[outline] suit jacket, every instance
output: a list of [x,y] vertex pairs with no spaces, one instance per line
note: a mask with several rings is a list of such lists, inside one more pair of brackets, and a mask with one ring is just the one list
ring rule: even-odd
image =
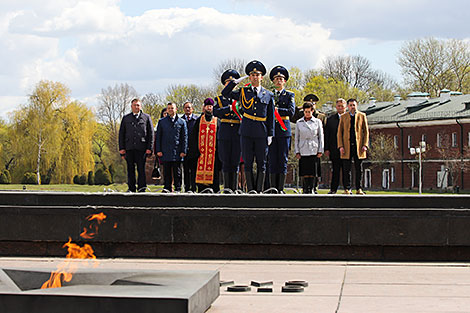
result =
[[328,118],[326,123],[324,135],[325,139],[325,151],[330,151],[330,160],[337,159],[341,158],[340,157],[340,153],[337,144],[337,134],[340,118],[337,112],[329,117]]
[[279,114],[283,120],[286,127],[286,131],[283,131],[279,123],[275,119],[275,137],[291,137],[292,133],[291,131],[290,118],[294,116],[295,110],[295,95],[293,92],[283,89],[277,100],[275,95],[275,106],[277,109]]
[[162,162],[183,161],[179,154],[183,153],[187,154],[188,144],[188,135],[186,122],[176,114],[173,122],[169,115],[163,118],[158,122],[156,136],[155,153],[162,152],[163,156],[160,158]]
[[262,138],[263,137],[274,136],[274,97],[273,93],[260,86],[259,96],[254,94],[252,87],[243,87],[237,90],[233,91],[236,85],[234,81],[231,81],[222,91],[222,95],[228,98],[234,99],[240,102],[240,107],[243,113],[243,117],[240,128],[240,135],[248,137]]
[[134,114],[130,113],[124,116],[121,122],[119,133],[119,150],[138,150],[142,151],[149,150],[153,151],[154,137],[154,132],[152,123],[151,119],[149,115],[141,111],[138,118],[135,118]]
[[190,137],[193,131],[194,126],[196,121],[198,118],[199,117],[194,114],[192,114],[189,120],[189,122],[186,115],[184,114],[183,113],[182,119],[186,122],[187,126],[188,134],[188,138]]
[[[356,110],[355,119],[355,126],[356,142],[357,154],[359,159],[365,159],[367,155],[366,151],[363,151],[362,148],[364,146],[368,147],[369,137],[369,133],[367,119],[365,114]],[[341,159],[350,159],[350,135],[351,115],[347,112],[341,116],[338,128],[337,137],[337,142],[338,148],[344,147],[345,154],[341,155]]]

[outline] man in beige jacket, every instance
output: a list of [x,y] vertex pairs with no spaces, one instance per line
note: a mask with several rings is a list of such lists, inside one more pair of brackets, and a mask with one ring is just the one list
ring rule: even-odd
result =
[[366,158],[368,147],[369,137],[369,133],[366,115],[363,113],[357,110],[357,99],[349,99],[347,102],[348,108],[348,112],[341,116],[338,128],[337,138],[337,142],[340,152],[340,156],[343,161],[343,182],[346,194],[352,194],[351,189],[351,163],[354,158],[355,172],[356,193],[363,195],[362,186],[362,179],[363,175],[362,160]]

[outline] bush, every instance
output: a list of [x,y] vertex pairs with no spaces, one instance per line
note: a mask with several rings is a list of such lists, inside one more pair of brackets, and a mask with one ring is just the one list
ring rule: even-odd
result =
[[88,174],[88,176],[87,181],[88,185],[94,185],[95,183],[95,177],[93,171],[89,171]]
[[110,164],[109,167],[108,167],[111,179],[111,182],[114,182],[116,172],[115,168],[113,164]]
[[80,181],[80,176],[79,175],[75,175],[73,178],[73,183],[75,184],[79,184],[80,183],[79,179]]
[[5,169],[3,172],[5,175],[7,180],[7,184],[11,184],[11,175],[9,171],[10,170]]
[[36,173],[29,172],[25,172],[23,177],[21,181],[22,184],[37,184],[37,177]]
[[2,172],[0,172],[0,184],[8,184],[7,176]]
[[85,174],[84,174],[80,176],[79,179],[79,184],[81,185],[85,185],[87,182],[87,178],[89,177]]
[[104,169],[100,168],[95,172],[95,184],[98,185],[107,185],[111,184],[111,176],[108,169]]
[[46,174],[41,174],[41,184],[46,185],[50,184],[51,178],[51,176]]

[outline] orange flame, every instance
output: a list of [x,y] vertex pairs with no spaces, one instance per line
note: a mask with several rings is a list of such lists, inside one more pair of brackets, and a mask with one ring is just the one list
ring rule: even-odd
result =
[[101,213],[90,215],[87,218],[88,221],[92,221],[94,220],[98,223],[96,224],[90,224],[88,228],[84,227],[83,229],[84,231],[79,235],[83,238],[87,239],[91,239],[95,237],[98,233],[98,225],[99,225],[106,219],[106,215],[105,214],[101,212]]
[[[41,289],[52,288],[57,288],[62,287],[62,282],[70,282],[74,273],[76,272],[78,264],[75,262],[71,262],[71,259],[97,259],[92,248],[90,245],[86,244],[82,247],[76,244],[71,242],[71,238],[69,236],[69,241],[62,246],[68,248],[67,260],[59,265],[57,270],[51,273],[50,279],[42,285]],[[99,264],[95,264],[96,267]]]
[[[97,260],[91,245],[86,244],[82,247],[72,242],[70,236],[68,242],[63,245],[63,248],[67,248],[68,253],[64,262],[59,265],[57,270],[51,273],[50,279],[42,285],[41,289],[62,287],[62,282],[70,282],[79,264],[71,259],[90,259]],[[103,212],[86,217],[88,221],[95,221],[94,226],[92,223],[87,229],[85,226],[84,231],[80,236],[87,239],[93,238],[98,232],[98,226],[103,222],[106,216]],[[99,263],[95,261],[95,268]]]

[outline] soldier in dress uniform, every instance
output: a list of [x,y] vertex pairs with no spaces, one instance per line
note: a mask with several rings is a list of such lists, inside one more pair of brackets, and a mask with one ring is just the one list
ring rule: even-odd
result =
[[[220,122],[220,126],[218,130],[218,154],[219,158],[222,163],[222,168],[224,184],[224,188],[234,191],[238,188],[238,173],[241,154],[239,129],[241,122],[241,115],[237,112],[236,105],[236,100],[231,99],[221,95],[216,97],[213,111],[214,116],[218,117]],[[224,72],[221,77],[221,82],[225,87],[232,80],[240,78],[240,74],[235,69],[229,69]]]
[[270,78],[273,82],[275,86],[274,96],[275,102],[275,130],[272,143],[269,147],[269,165],[270,187],[276,188],[280,193],[283,192],[287,170],[288,156],[292,132],[291,133],[290,117],[294,116],[295,108],[295,95],[293,92],[285,90],[284,87],[289,78],[288,70],[284,67],[279,65],[273,68],[270,73]]
[[[268,151],[268,147],[271,143],[274,132],[274,94],[261,86],[261,82],[266,72],[266,67],[260,62],[255,60],[248,63],[245,69],[246,74],[249,75],[251,85],[239,89],[234,91],[235,86],[247,76],[229,82],[226,87],[222,90],[222,95],[228,98],[239,100],[243,118],[240,126],[241,146],[242,155],[244,162],[247,188],[248,192],[262,192],[266,173],[266,160]],[[256,156],[257,171],[256,184],[253,173],[253,163]]]

